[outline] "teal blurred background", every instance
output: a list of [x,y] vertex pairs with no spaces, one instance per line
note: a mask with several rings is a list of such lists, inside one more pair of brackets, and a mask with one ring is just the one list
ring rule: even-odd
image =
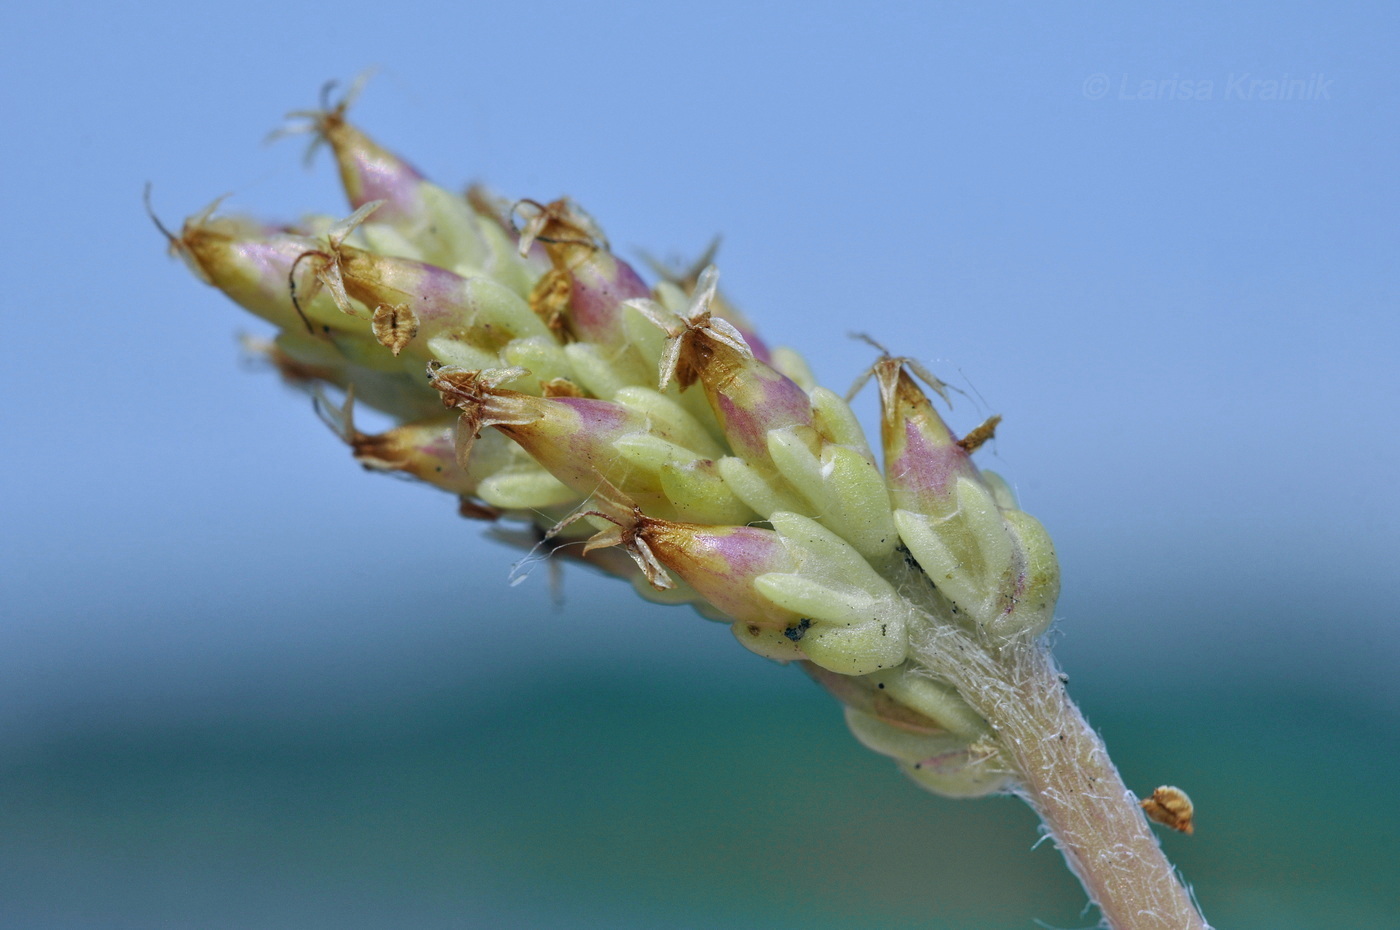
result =
[[[1162,839],[1219,928],[1399,927],[1400,640],[1397,253],[1400,11],[1379,5],[1009,6],[397,4],[329,8],[255,2],[223,6],[53,4],[8,12],[0,41],[0,256],[7,285],[0,418],[0,926],[21,928],[278,927],[1090,927],[1078,888],[1019,801],[949,802],[923,794],[848,737],[834,704],[799,673],[757,660],[689,611],[644,605],[623,588],[570,569],[557,608],[544,569],[510,588],[512,552],[485,541],[444,496],[360,472],[299,397],[240,359],[235,334],[259,327],[169,261],[139,202],[146,181],[167,224],[232,190],[231,207],[277,216],[342,209],[325,157],[306,173],[296,143],[258,146],[283,111],[311,106],[323,81],[382,66],[352,116],[446,185],[481,179],[514,196],[575,195],[624,253],[696,254],[719,232],[725,286],[773,342],[800,347],[824,383],[842,389],[871,359],[846,333],[860,328],[958,385],[954,426],[1007,417],[986,457],[1054,533],[1065,573],[1055,649],[1133,789],[1180,784],[1197,802],[1198,834]],[[1258,81],[1304,88],[1277,100]]]

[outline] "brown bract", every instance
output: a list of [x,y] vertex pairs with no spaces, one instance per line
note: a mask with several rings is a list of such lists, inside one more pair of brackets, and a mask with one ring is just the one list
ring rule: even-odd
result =
[[742,370],[754,356],[740,333],[726,321],[713,318],[708,308],[682,321],[682,328],[667,330],[671,340],[663,357],[662,387],[673,378],[683,390],[697,381],[713,364],[717,369],[717,377],[713,378],[716,392],[720,393],[732,374]]
[[716,365],[720,374],[718,381],[723,381],[725,372],[739,369],[745,361],[753,357],[740,335],[727,331],[731,328],[725,321],[712,319],[707,310],[702,317],[685,321],[685,329],[673,336],[675,349],[670,359],[671,365],[670,374],[683,390],[696,382],[711,365]]
[[[359,257],[364,264],[364,252],[344,246],[345,239],[382,205],[384,201],[372,201],[360,207],[348,217],[331,228],[324,237],[324,248],[309,249],[297,257],[288,274],[288,280],[291,302],[309,331],[314,331],[301,306],[302,302],[313,300],[323,286],[328,291],[340,311],[351,317],[360,316],[347,291],[345,266]],[[304,264],[310,279],[298,285],[297,274]],[[357,269],[347,274],[351,281],[364,276],[365,272]]]
[[578,512],[563,520],[548,532],[547,539],[556,536],[577,521],[589,517],[595,517],[612,524],[587,540],[582,551],[585,555],[596,551],[619,547],[628,554],[653,587],[660,591],[673,588],[674,584],[665,568],[654,554],[646,538],[647,527],[665,522],[648,517],[613,487],[595,495],[595,502],[607,507],[607,512],[595,509]]
[[[860,335],[861,339],[881,350],[883,354],[855,383],[846,396],[851,400],[871,376],[875,377],[880,392],[882,412],[882,424],[887,433],[899,420],[901,411],[925,409],[929,402],[915,382],[915,376],[926,383],[947,403],[951,404],[948,392],[948,386],[915,360],[907,357],[893,357],[869,336]],[[996,428],[1003,418],[999,415],[994,415],[955,442],[969,455],[995,436]]]
[[947,403],[951,404],[947,391],[949,387],[914,358],[893,356],[879,343],[865,334],[855,334],[857,338],[880,350],[882,354],[873,365],[858,377],[845,397],[850,402],[872,376],[876,379],[881,398],[882,416],[887,423],[894,419],[900,399],[913,406],[923,406],[925,398],[914,382],[914,375],[924,381]]
[[435,362],[429,364],[430,385],[440,393],[444,406],[461,410],[456,432],[456,452],[458,463],[465,468],[471,448],[482,429],[497,425],[521,425],[535,420],[539,415],[509,402],[512,397],[522,397],[515,392],[498,390],[500,385],[527,374],[522,368],[469,370],[453,366],[442,366]]

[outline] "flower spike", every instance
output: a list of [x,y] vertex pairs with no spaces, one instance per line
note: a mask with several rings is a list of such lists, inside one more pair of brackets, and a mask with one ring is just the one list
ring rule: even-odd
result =
[[[958,437],[935,408],[933,394],[948,402],[949,387],[913,360],[896,356],[864,336],[880,355],[851,391],[873,377],[879,390],[881,465],[847,400],[818,384],[802,358],[785,347],[769,350],[720,292],[713,244],[693,267],[666,272],[653,289],[613,251],[598,221],[569,199],[501,201],[478,186],[462,196],[434,185],[409,163],[346,119],[363,77],[337,102],[325,91],[319,109],[294,114],[314,143],[331,148],[352,213],[342,220],[317,216],[295,225],[216,214],[217,202],[173,232],[156,221],[162,237],[195,274],[280,330],[256,348],[290,383],[313,397],[319,414],[367,469],[412,477],[456,496],[461,515],[493,521],[491,536],[528,551],[522,566],[556,554],[628,581],[648,600],[690,606],[725,625],[746,649],[778,662],[797,663],[842,704],[851,734],[923,787],[954,798],[1015,791],[1033,802],[1115,930],[1206,930],[1158,851],[1142,811],[1069,699],[1040,638],[1053,620],[1060,575],[1051,538],[997,477],[976,467],[972,455],[995,434],[998,416]],[[1189,831],[1192,807],[1181,791],[1162,787],[1145,807],[1155,819]],[[355,425],[360,404],[388,415],[392,424],[372,435]]]

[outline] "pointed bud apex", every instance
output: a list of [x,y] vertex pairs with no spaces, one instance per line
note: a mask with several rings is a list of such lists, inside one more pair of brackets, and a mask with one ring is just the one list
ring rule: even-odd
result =
[[456,494],[466,496],[475,492],[477,482],[456,460],[454,442],[454,423],[406,424],[379,434],[355,433],[349,438],[354,457],[368,469],[383,471],[399,471]]
[[380,145],[345,119],[346,111],[354,99],[348,94],[341,102],[330,108],[316,111],[298,111],[288,116],[305,118],[308,122],[302,131],[314,133],[316,142],[328,144],[332,150],[344,189],[352,207],[357,208],[377,199],[386,202],[379,218],[383,222],[416,220],[426,212],[421,192],[425,177],[404,159]]
[[684,389],[699,379],[710,405],[734,451],[743,458],[765,462],[768,457],[768,431],[789,426],[812,426],[813,418],[810,398],[798,385],[756,357],[734,325],[713,316],[710,306],[717,286],[718,272],[711,266],[701,276],[689,309],[684,316],[677,316],[653,301],[635,301],[630,304],[668,333],[668,343],[660,364],[660,384],[663,389],[674,378]]
[[880,388],[887,483],[900,538],[937,589],[981,631],[996,641],[1042,634],[1051,621],[1059,584],[1058,566],[1048,536],[1037,521],[1015,508],[1015,501],[1004,481],[994,476],[984,478],[968,455],[992,436],[1001,418],[994,416],[960,440],[954,437],[915,382],[911,370],[946,399],[946,386],[909,360],[883,354],[871,370]]
[[[712,266],[721,241],[717,236],[698,258],[685,267],[677,269],[643,253],[644,260],[663,281],[657,290],[657,300],[678,311],[699,289],[703,274]],[[772,363],[772,352],[756,332],[746,317],[720,291],[715,291],[711,299],[710,307],[715,316],[733,325],[755,356],[764,363]]]
[[406,160],[382,146],[345,119],[345,113],[361,89],[364,80],[357,81],[337,105],[324,100],[320,110],[294,112],[288,117],[305,119],[305,124],[281,130],[275,136],[310,133],[315,137],[308,158],[321,143],[330,145],[347,198],[354,209],[379,200],[382,204],[375,221],[395,230],[420,257],[444,267],[466,266],[482,270],[489,265],[502,272],[500,254],[509,245],[503,236],[493,236],[484,228],[474,209],[463,199],[433,184]]
[[[882,407],[882,438],[890,500],[894,507],[937,516],[949,515],[955,506],[952,494],[954,484],[959,477],[980,480],[966,448],[960,445],[913,378],[909,360],[884,355],[874,366]],[[945,385],[925,373],[924,380],[946,399]]]
[[[475,493],[481,474],[472,474],[455,459],[453,422],[441,420],[403,424],[380,434],[365,434],[355,426],[356,393],[353,386],[348,389],[343,404],[336,406],[330,404],[318,389],[312,392],[318,414],[337,436],[349,445],[356,460],[369,470],[403,473],[465,498]],[[498,443],[506,443],[505,437],[497,437]]]
[[300,282],[303,293],[298,297],[298,278],[304,278],[305,270],[298,267],[304,256],[317,251],[319,244],[314,239],[274,230],[243,217],[211,217],[213,206],[185,222],[180,236],[171,240],[171,250],[185,260],[202,280],[220,290],[243,307],[282,328],[317,332],[332,329],[366,332],[365,324],[344,316],[330,295],[307,294],[305,281]]
[[778,606],[757,594],[753,587],[753,579],[770,572],[793,570],[794,563],[777,533],[760,527],[740,526],[707,526],[654,519],[639,514],[633,536],[646,542],[658,561],[687,582],[710,603],[737,622],[785,629],[801,622],[801,616]]

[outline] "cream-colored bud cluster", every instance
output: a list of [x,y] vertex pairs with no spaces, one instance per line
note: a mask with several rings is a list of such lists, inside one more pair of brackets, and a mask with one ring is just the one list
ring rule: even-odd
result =
[[[529,541],[627,578],[651,598],[693,605],[728,625],[748,649],[776,660],[799,662],[846,705],[849,726],[865,745],[895,758],[920,784],[956,797],[1000,790],[1009,777],[987,724],[952,687],[909,658],[910,635],[952,628],[991,651],[1041,634],[1052,618],[1059,578],[1053,548],[1041,525],[1019,509],[1003,481],[974,467],[970,455],[991,427],[958,439],[948,430],[914,376],[942,392],[942,385],[911,363],[883,355],[873,368],[881,394],[883,469],[845,399],[817,385],[795,352],[768,349],[719,293],[713,266],[668,275],[652,288],[610,250],[598,224],[568,200],[505,204],[476,189],[461,198],[435,185],[345,121],[344,105],[302,115],[335,156],[353,212],[347,219],[312,218],[290,227],[204,213],[190,219],[170,244],[200,277],[281,330],[264,351],[290,379],[324,397],[323,385],[343,391],[345,402],[321,410],[363,465],[406,473],[459,496],[465,515],[533,526]],[[356,403],[385,412],[399,424],[380,435],[363,434],[353,423]]]

